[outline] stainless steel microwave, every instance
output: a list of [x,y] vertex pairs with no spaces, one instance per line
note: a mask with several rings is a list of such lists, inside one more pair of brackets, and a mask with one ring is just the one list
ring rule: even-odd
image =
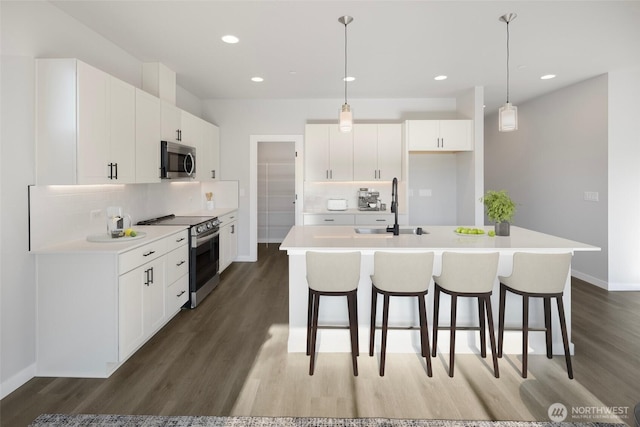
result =
[[185,145],[167,141],[161,141],[161,149],[160,178],[165,179],[190,178],[195,178],[196,166],[196,148]]

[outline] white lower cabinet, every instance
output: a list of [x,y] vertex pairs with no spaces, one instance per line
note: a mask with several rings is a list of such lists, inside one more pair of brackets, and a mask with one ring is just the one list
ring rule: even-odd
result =
[[220,223],[220,247],[219,272],[222,272],[234,261],[237,256],[238,248],[237,225],[237,211],[234,211],[219,217]]
[[63,253],[38,254],[36,263],[38,280],[37,353],[37,365],[36,372],[38,376],[83,377],[106,378],[175,315],[188,298],[188,238],[187,229],[177,232],[124,252],[110,251],[82,251]]
[[394,214],[388,214],[382,213],[378,214],[355,215],[355,224],[358,225],[393,225],[394,223]]

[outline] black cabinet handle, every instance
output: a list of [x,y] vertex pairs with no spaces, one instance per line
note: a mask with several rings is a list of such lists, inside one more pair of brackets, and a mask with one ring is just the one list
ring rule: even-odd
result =
[[113,178],[117,180],[118,178],[118,164],[116,163],[114,164],[115,168],[115,178]]
[[146,257],[155,253],[155,251],[150,251],[144,254],[142,255],[145,257]]
[[186,261],[183,260],[181,261],[180,262],[176,264],[176,266],[180,266],[184,264]]

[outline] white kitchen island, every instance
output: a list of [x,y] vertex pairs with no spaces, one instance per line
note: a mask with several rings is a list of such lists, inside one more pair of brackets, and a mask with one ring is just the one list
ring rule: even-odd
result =
[[[439,275],[441,268],[441,256],[444,251],[483,252],[500,252],[498,275],[506,276],[511,274],[513,253],[520,252],[551,253],[585,251],[600,251],[598,247],[513,226],[510,236],[457,235],[454,226],[423,226],[424,234],[359,234],[353,226],[294,226],[280,246],[280,250],[286,250],[289,258],[289,352],[306,352],[306,333],[308,286],[306,280],[306,251],[330,251],[335,252],[360,251],[362,255],[358,299],[359,344],[361,349],[368,349],[371,297],[371,276],[374,269],[373,256],[376,251],[411,252],[432,250],[435,254],[433,275]],[[417,302],[415,298],[392,298],[390,304],[387,352],[419,352],[420,344],[418,329],[408,329],[418,325]],[[522,297],[508,293],[506,304],[504,352],[520,354],[521,350],[521,331],[509,331],[510,327],[520,326],[522,321]],[[323,297],[320,304],[319,325],[330,326],[348,325],[346,301],[344,297]],[[318,330],[317,352],[350,352],[348,329],[328,328]],[[461,298],[458,302],[458,326],[478,326],[477,301],[471,298]],[[479,353],[479,335],[477,331],[458,329],[456,337],[456,353]],[[542,299],[535,298],[530,301],[530,328],[544,327]],[[529,353],[546,354],[544,331],[532,331],[529,335]],[[553,354],[564,354],[557,312],[552,306]],[[570,275],[568,275],[563,299],[565,308],[571,353],[574,349],[571,340],[571,296]],[[450,314],[449,295],[442,294],[440,304],[440,326],[448,326]],[[432,341],[433,309],[433,280],[431,280],[427,302],[427,317],[429,325],[429,337]],[[492,299],[493,314],[497,332],[499,283],[496,277]],[[438,350],[445,353],[449,351],[449,331],[439,331]],[[381,325],[381,309],[378,309],[378,325]],[[488,231],[494,227],[484,227]],[[416,227],[400,227],[406,229]]]

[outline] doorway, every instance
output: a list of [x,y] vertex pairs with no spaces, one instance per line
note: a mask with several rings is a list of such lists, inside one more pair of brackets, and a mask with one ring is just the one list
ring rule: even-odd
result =
[[[250,135],[250,199],[249,204],[250,208],[249,229],[250,234],[249,239],[249,259],[256,262],[258,254],[258,147],[264,143],[274,142],[285,143],[292,143],[295,148],[294,166],[295,188],[294,201],[302,200],[303,182],[301,178],[303,157],[303,135]],[[295,203],[294,207],[295,213],[294,217],[296,224],[301,223],[302,212],[301,211],[302,203]]]
[[258,243],[282,243],[289,230],[295,223],[295,143],[291,141],[263,141],[258,143],[257,202],[257,223]]

